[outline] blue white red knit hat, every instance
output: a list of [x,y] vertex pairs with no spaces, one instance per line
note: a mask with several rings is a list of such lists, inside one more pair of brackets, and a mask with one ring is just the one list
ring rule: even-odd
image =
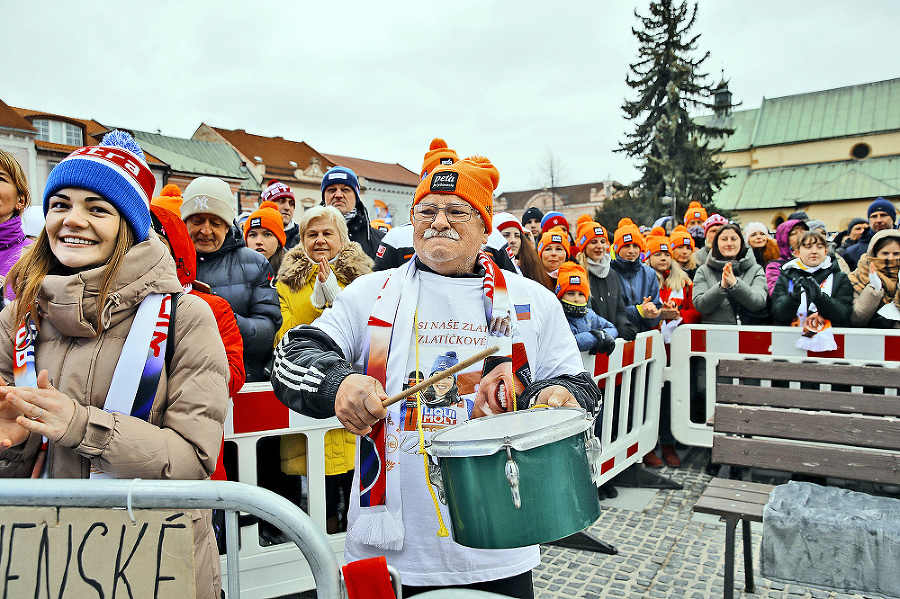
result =
[[322,198],[323,206],[325,200],[324,192],[328,186],[340,183],[349,185],[354,191],[356,197],[356,201],[360,202],[360,192],[358,179],[354,172],[348,168],[337,166],[328,170],[323,176],[321,186]]
[[563,227],[567,231],[569,227],[569,224],[566,218],[561,213],[552,211],[545,214],[541,220],[541,227],[542,233],[545,233],[554,227],[559,226]]
[[290,187],[274,179],[271,179],[267,187],[262,192],[260,196],[260,203],[267,201],[275,202],[279,198],[287,197],[291,199],[296,199]]
[[456,365],[459,361],[455,351],[448,351],[448,353],[437,356],[434,361],[429,375],[435,374],[437,372],[446,370]]
[[131,229],[137,243],[147,239],[150,226],[150,199],[153,195],[156,179],[147,164],[143,152],[131,135],[123,131],[115,130],[106,134],[99,145],[79,148],[70,154],[52,169],[46,184],[43,199],[43,213],[48,214],[49,200],[57,191],[66,188],[86,189],[98,194],[114,206]]

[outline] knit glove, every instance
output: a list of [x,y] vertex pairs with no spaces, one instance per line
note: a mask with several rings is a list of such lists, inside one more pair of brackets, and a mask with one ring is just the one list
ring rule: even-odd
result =
[[818,301],[821,295],[821,288],[811,277],[805,277],[802,282],[802,288],[806,293],[807,301],[813,303]]
[[611,354],[615,349],[616,345],[615,338],[614,338],[603,330],[594,329],[589,332],[596,338],[595,342],[589,351],[591,355],[601,352],[607,355]]

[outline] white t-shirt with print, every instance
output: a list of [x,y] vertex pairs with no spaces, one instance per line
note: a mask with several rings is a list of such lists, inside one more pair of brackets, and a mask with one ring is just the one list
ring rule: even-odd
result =
[[[402,490],[402,517],[405,530],[404,547],[397,552],[357,543],[348,534],[345,553],[347,561],[385,555],[388,563],[399,570],[404,584],[419,586],[438,586],[473,583],[513,576],[534,568],[540,561],[538,546],[515,549],[491,550],[467,548],[437,534],[439,523],[428,487],[422,455],[418,453],[418,433],[414,429],[415,409],[408,401],[393,405],[388,418],[387,469],[399,467]],[[481,278],[447,277],[420,271],[418,310],[418,364],[415,340],[410,330],[410,347],[403,379],[410,373],[420,372],[427,377],[437,356],[454,351],[459,362],[486,348],[488,343]],[[504,273],[533,375],[536,380],[564,374],[576,374],[584,369],[575,341],[556,297],[537,283],[509,273]],[[334,306],[313,323],[333,339],[358,371],[364,369],[362,351],[366,323],[386,277],[394,271],[385,271],[360,278],[337,296]],[[422,419],[427,439],[435,431],[467,420],[471,413],[481,369],[481,364],[457,375],[456,394],[450,405],[425,406]],[[358,472],[354,482],[348,520],[352,525],[358,514]],[[451,526],[446,506],[439,504],[447,527]]]

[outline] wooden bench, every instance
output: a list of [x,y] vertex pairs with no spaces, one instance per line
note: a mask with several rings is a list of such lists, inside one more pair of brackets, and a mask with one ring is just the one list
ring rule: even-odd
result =
[[[897,389],[900,385],[900,371],[896,368],[761,361],[722,360],[718,363],[712,463],[893,485],[900,484],[900,405]],[[753,566],[750,531],[751,522],[762,522],[764,507],[774,486],[715,477],[693,507],[694,511],[720,516],[726,522],[725,599],[733,598],[735,534],[737,522],[742,521],[742,529],[746,592],[754,592]],[[821,389],[820,385],[866,387],[867,393]],[[791,381],[813,388],[785,388]]]

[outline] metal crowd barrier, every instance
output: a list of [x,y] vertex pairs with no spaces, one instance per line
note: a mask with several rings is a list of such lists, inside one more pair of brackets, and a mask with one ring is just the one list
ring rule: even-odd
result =
[[246,512],[272,523],[282,530],[295,545],[295,551],[303,556],[311,574],[319,599],[343,599],[340,565],[329,542],[309,517],[287,500],[267,490],[236,482],[211,481],[108,480],[39,479],[4,479],[0,489],[0,505],[15,506],[36,506],[167,509],[222,509],[226,511],[227,534],[226,542],[228,551],[223,568],[223,585],[229,598],[256,596],[254,589],[248,589],[241,584],[243,565],[239,563],[237,511]]
[[[796,327],[709,325],[685,325],[677,327],[672,336],[669,366],[665,370],[664,379],[671,384],[672,410],[672,431],[677,440],[688,446],[712,447],[713,429],[707,423],[712,415],[716,400],[716,367],[720,359],[736,359],[826,364],[863,365],[900,368],[900,330],[849,328],[833,328],[837,349],[829,352],[814,352],[798,349],[795,344],[800,332]],[[885,389],[885,395],[897,395],[897,389]],[[821,390],[831,390],[831,385],[819,385]],[[691,416],[691,402],[695,402],[693,420]],[[850,388],[855,392],[862,391],[860,386]],[[770,381],[761,381],[761,385],[770,386]]]

